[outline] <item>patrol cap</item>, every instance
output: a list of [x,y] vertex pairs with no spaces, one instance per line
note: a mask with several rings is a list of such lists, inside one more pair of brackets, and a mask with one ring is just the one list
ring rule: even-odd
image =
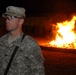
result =
[[2,17],[4,17],[8,15],[13,16],[21,17],[24,18],[25,16],[25,9],[22,7],[10,6],[9,5],[6,9],[6,12],[2,14]]

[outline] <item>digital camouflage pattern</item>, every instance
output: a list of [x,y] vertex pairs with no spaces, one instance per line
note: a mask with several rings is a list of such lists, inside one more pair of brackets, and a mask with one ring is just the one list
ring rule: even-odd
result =
[[0,40],[0,75],[3,75],[7,65],[11,56],[11,55],[13,52],[16,46],[20,47],[19,48],[16,54],[15,55],[10,68],[8,74],[9,75],[45,75],[43,63],[44,61],[42,54],[41,49],[36,41],[30,36],[26,35],[25,38],[24,37],[22,44],[21,41],[22,37],[23,33],[22,33],[19,38],[18,38],[15,40],[10,44],[9,45],[7,39],[8,41],[8,35],[10,34],[7,34],[1,37]]

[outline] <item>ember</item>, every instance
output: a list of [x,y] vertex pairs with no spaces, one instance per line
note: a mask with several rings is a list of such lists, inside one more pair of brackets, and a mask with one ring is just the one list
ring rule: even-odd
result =
[[52,47],[63,48],[72,49],[76,49],[76,37],[75,26],[76,16],[72,16],[74,17],[69,21],[67,20],[63,22],[58,23],[55,25],[57,30],[54,30],[56,34],[56,35],[55,39],[47,43],[46,43],[42,45],[46,45],[48,47]]

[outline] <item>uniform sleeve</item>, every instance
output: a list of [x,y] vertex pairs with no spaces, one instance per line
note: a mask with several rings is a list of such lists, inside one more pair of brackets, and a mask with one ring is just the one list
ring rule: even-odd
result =
[[45,75],[44,66],[44,59],[42,55],[41,49],[38,44],[35,44],[35,46],[33,46],[31,50],[32,50],[32,52],[29,57],[31,61],[31,75]]

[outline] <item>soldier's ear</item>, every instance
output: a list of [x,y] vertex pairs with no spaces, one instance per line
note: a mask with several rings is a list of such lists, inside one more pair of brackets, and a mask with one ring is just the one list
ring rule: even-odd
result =
[[21,26],[24,22],[24,19],[20,19],[19,23]]

